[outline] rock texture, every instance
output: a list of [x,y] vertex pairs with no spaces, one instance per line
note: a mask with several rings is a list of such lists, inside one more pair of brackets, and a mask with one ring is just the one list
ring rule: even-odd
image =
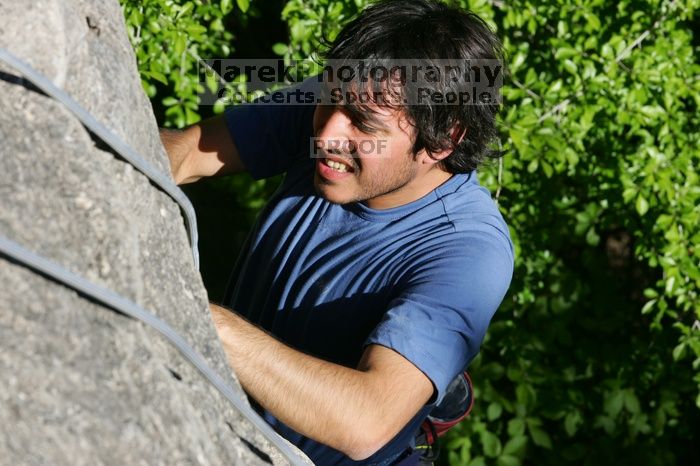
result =
[[[142,324],[91,302],[73,291],[0,256],[0,464],[72,465],[121,464],[238,464],[249,465],[285,462],[274,448],[159,334]],[[102,147],[66,109],[21,80],[16,71],[0,63],[0,234],[142,305],[172,325],[205,357],[210,365],[240,390],[231,376],[208,313],[206,292],[190,255],[184,223],[177,205],[132,167]],[[62,88],[156,167],[168,173],[168,160],[159,139],[151,105],[142,91],[132,50],[126,36],[122,12],[116,0],[0,0],[0,46],[19,56]]]

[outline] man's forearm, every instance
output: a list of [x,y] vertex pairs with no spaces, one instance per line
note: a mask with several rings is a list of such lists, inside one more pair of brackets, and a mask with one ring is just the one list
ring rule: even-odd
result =
[[377,435],[375,429],[381,418],[376,417],[379,411],[381,387],[375,386],[371,374],[324,361],[297,351],[285,345],[227,309],[212,304],[212,312],[220,337],[232,366],[244,389],[266,409],[294,430],[308,437],[342,451],[353,459],[364,459],[381,446],[376,444]]

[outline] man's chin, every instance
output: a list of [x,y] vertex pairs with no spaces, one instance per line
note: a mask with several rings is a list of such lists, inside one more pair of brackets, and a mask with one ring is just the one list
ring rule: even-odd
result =
[[325,183],[319,179],[319,175],[315,173],[314,180],[314,187],[316,192],[319,196],[332,203],[341,205],[356,202],[356,199],[346,194],[339,193],[338,191],[342,191],[336,186],[334,186]]

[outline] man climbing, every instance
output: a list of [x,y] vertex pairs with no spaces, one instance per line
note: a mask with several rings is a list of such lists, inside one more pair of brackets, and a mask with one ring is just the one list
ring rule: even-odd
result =
[[[476,168],[491,153],[486,145],[495,137],[496,103],[455,104],[410,102],[410,96],[444,93],[446,81],[418,83],[404,77],[383,86],[409,100],[407,105],[345,100],[317,105],[251,104],[235,106],[224,114],[178,132],[164,131],[162,135],[177,183],[188,183],[204,177],[248,171],[256,180],[287,172],[282,184],[261,213],[234,268],[224,307],[211,305],[219,335],[238,379],[261,413],[277,431],[305,452],[317,464],[408,464],[420,424],[444,398],[447,388],[475,358],[489,322],[509,287],[513,268],[513,252],[508,230],[488,191],[477,183]],[[348,63],[360,57],[391,61],[406,58],[428,64],[447,58],[457,60],[501,60],[499,40],[476,15],[430,0],[388,0],[370,6],[342,30],[326,55],[329,61]],[[358,94],[372,84],[356,79],[339,88]],[[473,83],[457,80],[447,86],[455,92],[469,91]],[[415,86],[429,86],[427,94]]]

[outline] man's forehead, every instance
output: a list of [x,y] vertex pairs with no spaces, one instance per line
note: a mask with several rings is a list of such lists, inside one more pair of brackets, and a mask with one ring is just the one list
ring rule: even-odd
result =
[[383,82],[375,81],[370,78],[364,81],[360,79],[346,80],[324,76],[322,82],[323,90],[322,105],[333,105],[351,117],[359,113],[376,127],[378,132],[389,133],[394,126],[400,126],[401,120],[405,120],[405,107],[400,104],[399,91]]

